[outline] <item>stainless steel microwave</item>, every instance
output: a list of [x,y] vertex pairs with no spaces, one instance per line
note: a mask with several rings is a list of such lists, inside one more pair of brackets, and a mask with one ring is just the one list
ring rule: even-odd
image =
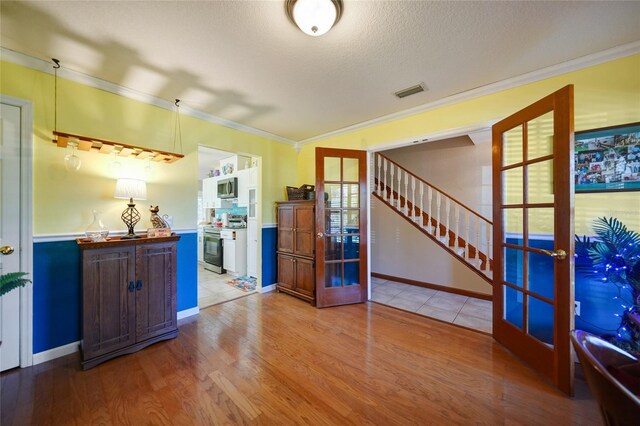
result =
[[237,198],[238,182],[238,178],[229,178],[227,179],[223,179],[218,182],[217,192],[218,198],[223,199]]

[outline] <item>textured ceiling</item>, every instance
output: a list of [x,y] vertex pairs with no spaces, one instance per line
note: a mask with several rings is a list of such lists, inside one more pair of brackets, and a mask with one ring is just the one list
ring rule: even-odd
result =
[[[43,59],[59,58],[65,67],[166,99],[180,98],[185,105],[296,141],[302,140],[576,58],[640,40],[640,2],[514,2],[345,1],[343,17],[333,30],[321,37],[306,36],[285,18],[284,1],[129,1],[9,2],[1,1],[1,46]],[[430,90],[401,100],[392,96],[395,91],[423,81]]]

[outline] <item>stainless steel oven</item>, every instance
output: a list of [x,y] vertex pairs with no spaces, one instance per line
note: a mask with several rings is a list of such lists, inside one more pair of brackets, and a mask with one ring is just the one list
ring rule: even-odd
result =
[[221,236],[220,228],[205,226],[203,230],[203,258],[205,262],[205,269],[215,272],[219,274],[223,274],[226,272],[223,266],[223,240]]

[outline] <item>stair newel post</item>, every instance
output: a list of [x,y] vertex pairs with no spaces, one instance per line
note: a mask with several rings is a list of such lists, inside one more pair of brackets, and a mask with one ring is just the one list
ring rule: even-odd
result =
[[409,174],[406,170],[404,173],[404,182],[405,192],[404,207],[404,211],[405,215],[408,215],[408,203],[409,199],[408,192],[408,180]]
[[400,210],[401,206],[401,202],[400,198],[401,194],[402,170],[398,165],[397,184],[397,209]]
[[492,250],[491,237],[492,232],[491,225],[487,222],[485,222],[486,234],[486,244],[487,248],[486,255],[485,269],[486,271],[490,271],[490,258],[492,254]]
[[412,176],[411,179],[412,194],[411,201],[411,217],[414,222],[415,220],[415,207],[416,209],[415,196],[416,183],[414,175]]
[[441,193],[438,191],[436,195],[436,224],[435,235],[438,239],[440,236],[441,213],[441,205],[442,201],[441,197]]
[[470,232],[470,216],[469,218],[470,213],[469,210],[465,210],[465,257],[468,261],[470,258],[470,246],[469,242]]
[[419,222],[419,223],[421,227],[424,225],[422,217],[423,217],[423,202],[424,190],[424,186],[422,181],[420,181],[419,193],[420,193]]
[[454,241],[454,249],[458,255],[459,241],[459,228],[460,212],[460,208],[459,204],[455,203],[454,218],[454,236],[455,240]]
[[432,212],[432,205],[433,191],[431,186],[428,186],[428,213],[427,224],[427,228],[431,233],[432,221],[432,217],[433,219]]
[[377,175],[376,177],[377,183],[376,187],[378,196],[382,195],[381,194],[381,174],[380,176],[381,168],[381,157],[376,152],[375,157],[375,159]]
[[476,244],[476,248],[475,255],[476,265],[479,270],[480,268],[481,263],[480,256],[480,250],[481,246],[480,235],[480,219],[477,215],[476,218],[475,228],[476,238],[475,237]]

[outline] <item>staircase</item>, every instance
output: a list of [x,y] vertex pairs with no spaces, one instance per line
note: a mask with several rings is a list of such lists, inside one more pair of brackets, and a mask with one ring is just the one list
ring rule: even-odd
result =
[[375,174],[373,195],[463,263],[492,285],[492,221],[480,215],[459,201],[409,171],[380,153],[375,153],[375,161],[374,170]]

